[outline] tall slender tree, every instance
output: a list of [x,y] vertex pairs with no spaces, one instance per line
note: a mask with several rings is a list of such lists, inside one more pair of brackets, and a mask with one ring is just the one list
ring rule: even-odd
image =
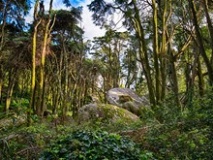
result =
[[[192,19],[195,29],[196,37],[199,45],[200,53],[203,58],[208,71],[208,75],[210,87],[211,86],[213,85],[213,68],[211,62],[206,53],[204,45],[203,38],[201,33],[199,24],[198,19],[197,12],[198,14],[197,10],[196,5],[194,0],[188,0],[190,9],[191,9],[192,13]],[[209,21],[207,17],[207,22]],[[209,29],[211,30],[211,25]],[[207,16],[208,18],[208,13]]]

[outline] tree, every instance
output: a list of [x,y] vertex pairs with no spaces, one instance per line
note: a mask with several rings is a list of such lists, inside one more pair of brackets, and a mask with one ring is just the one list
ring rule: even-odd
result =
[[[111,29],[108,29],[108,30],[103,37],[97,37],[93,42],[94,44],[93,48],[94,52],[92,55],[94,56],[95,60],[101,59],[102,67],[100,66],[102,68],[102,72],[101,74],[104,80],[103,85],[104,83],[104,91],[106,91],[112,88],[121,86],[122,84],[121,82],[124,74],[123,71],[123,59],[124,61],[126,47],[128,44],[127,39],[128,41],[128,33],[126,32],[117,32]],[[101,71],[100,67],[98,70]]]
[[134,0],[129,3],[125,1],[117,1],[116,0],[114,4],[108,4],[106,3],[107,2],[94,0],[89,6],[89,9],[93,12],[93,18],[95,23],[100,25],[101,24],[103,25],[106,21],[108,14],[112,14],[112,10],[118,9],[123,13],[124,17],[125,18],[123,23],[126,24],[127,27],[132,30],[134,29],[134,31],[139,43],[139,50],[140,60],[143,67],[143,71],[147,81],[147,86],[148,86],[150,102],[154,105],[156,104],[156,101],[154,88],[153,81],[151,75],[151,68],[149,64],[149,58],[147,50],[147,47],[145,39],[144,27],[142,24],[142,20],[140,16],[140,12],[139,8],[143,3],[144,2],[139,2],[139,3]]
[[17,2],[13,0],[4,0],[6,1],[1,0],[0,3],[0,12],[1,10],[0,17],[0,28],[1,32],[0,37],[0,51],[2,51],[3,47],[4,47],[6,38],[5,31],[10,26],[16,26],[16,30],[20,30],[24,28],[24,17],[28,12],[30,8],[30,4],[28,1],[23,1]]
[[[195,30],[196,36],[199,46],[201,56],[202,56],[207,68],[209,80],[210,87],[211,86],[213,85],[213,70],[211,62],[206,53],[203,42],[203,38],[200,31],[199,26],[197,14],[198,13],[197,10],[194,0],[189,0],[188,3],[189,1],[189,6],[192,12],[192,20],[195,27]],[[210,33],[211,36],[212,34],[211,35],[212,30],[212,27],[210,22],[209,22],[210,20],[207,10],[206,2],[204,1],[205,14],[206,14],[208,26]]]
[[[180,61],[184,56],[189,55],[194,62],[193,62],[190,72],[194,76],[190,77],[189,71],[186,75],[186,92],[193,86],[198,74],[198,82],[201,95],[204,89],[203,82],[204,79],[201,67],[202,65],[202,61],[197,53],[195,53],[195,46],[199,44],[200,52],[206,67],[209,81],[211,85],[212,73],[212,67],[211,63],[212,56],[208,56],[205,46],[206,44],[201,30],[199,24],[205,17],[208,30],[210,36],[206,38],[211,40],[211,31],[212,26],[210,22],[209,11],[208,6],[211,2],[204,1],[200,2],[188,1],[135,1],[136,0],[128,1],[115,1],[112,3],[108,3],[104,0],[100,1],[94,0],[88,7],[93,13],[93,19],[95,24],[101,26],[117,24],[110,19],[110,16],[118,10],[123,16],[122,22],[130,33],[134,33],[138,43],[139,59],[143,68],[143,73],[146,79],[147,87],[148,88],[150,101],[154,106],[160,103],[164,100],[167,93],[171,93],[170,90],[175,96],[176,104],[180,106],[179,88],[181,78],[177,76],[182,73],[181,68],[176,68],[182,64],[188,65]],[[187,11],[187,5],[192,10],[192,14]],[[197,10],[197,5],[201,5],[204,7]],[[204,14],[199,14],[202,9]],[[195,56],[191,57],[191,56],[193,51]],[[189,83],[190,80],[193,83]],[[176,40],[177,44],[174,43]],[[182,6],[181,8],[177,6]]]
[[[52,5],[53,1],[51,0],[50,3],[48,16],[43,13],[43,1],[36,1],[34,9],[34,28],[32,42],[32,72],[31,81],[32,79],[31,86],[31,97],[30,108],[38,115],[43,116],[44,110],[45,112],[44,104],[45,98],[44,100],[45,90],[45,58],[50,52],[50,48],[49,50],[50,44],[50,35],[54,21],[52,18],[51,14],[52,10]],[[38,11],[38,7],[40,7],[39,9]],[[38,79],[35,78],[38,77]]]
[[[79,21],[81,20],[81,16],[82,8],[80,7],[77,8],[71,7],[70,10],[64,10],[54,11],[54,14],[56,14],[55,24],[51,33],[52,35],[52,39],[54,44],[53,49],[55,56],[55,63],[58,68],[52,68],[52,74],[48,75],[51,77],[57,77],[56,81],[55,81],[51,87],[55,91],[53,95],[54,99],[53,102],[53,112],[55,113],[57,108],[60,108],[63,116],[65,116],[70,108],[68,106],[70,102],[74,104],[78,100],[74,98],[75,82],[71,80],[75,77],[80,76],[76,73],[77,65],[81,65],[82,59],[84,55],[84,46],[82,38],[83,36],[83,31],[78,25]],[[70,97],[72,97],[71,99],[70,101]]]
[[[15,66],[7,66],[8,69],[5,68],[9,61],[8,57],[10,57],[13,53],[13,49],[12,49],[8,47],[12,44],[11,41],[16,36],[14,35],[18,34],[24,30],[25,24],[24,17],[29,10],[29,5],[28,1],[22,1],[18,2],[11,0],[8,0],[4,1],[0,1],[0,53],[0,101],[3,102],[3,91],[4,87],[7,87],[7,92],[5,102],[5,109],[6,113],[8,113],[10,105],[12,95],[13,91],[13,88],[17,74],[12,75],[14,74],[12,73],[16,73],[17,69],[13,68]],[[8,78],[9,78],[8,82],[9,80],[8,86],[4,85],[7,79]],[[5,75],[7,75],[7,71],[10,73],[8,77]],[[15,45],[14,48],[18,46],[19,45]]]

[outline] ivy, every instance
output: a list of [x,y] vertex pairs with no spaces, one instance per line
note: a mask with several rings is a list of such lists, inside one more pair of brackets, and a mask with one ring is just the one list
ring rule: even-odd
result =
[[117,160],[127,160],[152,159],[153,155],[150,153],[142,152],[139,146],[133,142],[120,136],[120,135],[99,130],[97,131],[82,130],[78,130],[71,133],[65,138],[60,138],[50,145],[48,149],[44,151],[41,155],[40,160],[44,160],[65,159],[94,160],[102,159],[106,160],[110,159]]

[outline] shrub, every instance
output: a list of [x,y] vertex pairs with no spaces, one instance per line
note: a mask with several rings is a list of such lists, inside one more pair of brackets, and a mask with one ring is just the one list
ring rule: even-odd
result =
[[153,157],[151,153],[142,153],[138,145],[131,141],[120,136],[121,135],[109,133],[105,131],[87,131],[77,130],[65,137],[61,137],[50,145],[49,149],[48,149],[41,154],[40,160],[49,160],[64,159],[69,160],[67,159],[78,160],[106,160],[110,159],[117,160],[139,160],[139,159],[143,160],[150,159]]
[[147,145],[143,147],[153,152],[157,158],[162,160],[169,159],[198,159],[207,160],[212,159],[213,155],[213,106],[213,95],[212,91],[206,93],[203,97],[196,96],[188,107],[184,108],[184,112],[182,112],[172,105],[170,101],[161,105],[155,114],[157,118],[162,123],[153,125],[149,128],[149,132],[147,134],[145,138]]

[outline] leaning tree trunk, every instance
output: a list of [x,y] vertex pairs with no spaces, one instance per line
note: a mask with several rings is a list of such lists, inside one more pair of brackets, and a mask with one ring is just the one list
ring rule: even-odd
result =
[[209,10],[208,5],[209,7],[208,3],[208,0],[203,0],[203,4],[205,13],[206,19],[208,25],[208,29],[211,40],[211,41],[210,45],[211,43],[212,54],[210,62],[212,65],[213,68],[213,28],[212,21],[210,17]]
[[194,0],[188,0],[189,2],[189,6],[192,12],[193,18],[192,20],[194,24],[195,28],[196,36],[197,36],[197,40],[199,45],[200,53],[203,58],[204,61],[207,68],[208,73],[209,81],[210,86],[213,86],[213,67],[210,60],[209,59],[207,55],[204,47],[202,35],[201,35],[198,21],[197,17],[197,13],[195,4]]

